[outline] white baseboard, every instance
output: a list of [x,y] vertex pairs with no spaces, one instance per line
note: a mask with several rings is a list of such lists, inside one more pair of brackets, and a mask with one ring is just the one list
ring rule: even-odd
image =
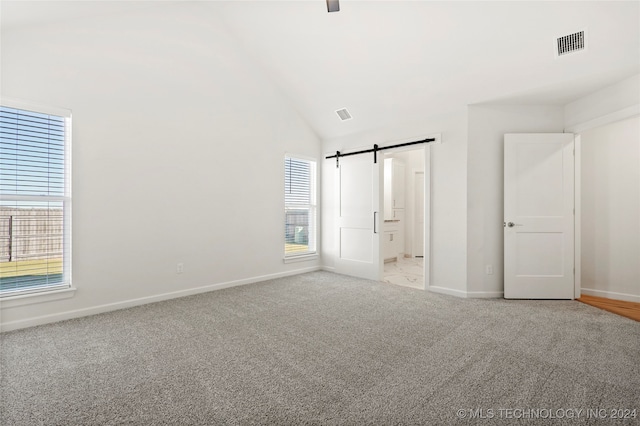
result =
[[607,291],[594,289],[582,288],[580,293],[587,295],[612,299],[633,302],[640,303],[640,295],[634,295],[630,294]]
[[321,270],[329,272],[335,272],[335,267],[326,266],[322,266],[321,269]]
[[24,319],[0,323],[0,332],[15,330],[40,325],[87,316],[123,309],[171,299],[193,295],[232,287],[255,283],[320,270],[320,266],[292,270],[278,273],[259,276],[193,288],[167,293],[112,303],[85,308],[57,313]]
[[427,290],[436,293],[444,294],[458,297],[462,298],[466,298],[467,296],[467,292],[465,291],[447,288],[443,287],[435,286],[429,286]]
[[503,298],[505,294],[501,291],[470,291],[466,293],[468,298]]
[[467,291],[435,286],[431,286],[427,289],[435,293],[445,294],[458,297],[465,298],[503,298],[503,292],[497,291]]

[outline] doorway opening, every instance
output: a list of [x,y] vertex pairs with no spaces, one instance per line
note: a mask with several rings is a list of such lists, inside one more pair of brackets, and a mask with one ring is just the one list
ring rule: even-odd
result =
[[603,309],[622,307],[630,312],[634,309],[625,302],[640,303],[640,291],[637,285],[640,279],[640,269],[630,259],[637,259],[640,252],[640,225],[638,221],[640,206],[640,182],[638,168],[640,158],[638,126],[640,122],[638,115],[625,115],[593,125],[583,125],[576,129],[575,146],[575,298],[587,304],[594,303]]
[[426,289],[425,270],[425,234],[426,202],[428,198],[425,194],[425,176],[428,176],[425,146],[418,148],[411,148],[403,150],[395,150],[384,155],[384,193],[382,235],[381,241],[384,264],[382,281],[392,284],[421,289]]

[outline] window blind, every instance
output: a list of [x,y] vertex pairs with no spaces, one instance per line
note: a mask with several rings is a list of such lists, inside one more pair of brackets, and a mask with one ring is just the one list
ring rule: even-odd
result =
[[285,183],[284,187],[285,209],[285,257],[297,256],[316,253],[316,202],[315,179],[315,162],[308,160],[286,156],[285,161]]
[[70,246],[69,242],[70,216],[70,193],[68,152],[69,140],[68,117],[9,107],[2,105],[0,109],[0,296],[12,295],[18,292],[46,290],[70,285]]

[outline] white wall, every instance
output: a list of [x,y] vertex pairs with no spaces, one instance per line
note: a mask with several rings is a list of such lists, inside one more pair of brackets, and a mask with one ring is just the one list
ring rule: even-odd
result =
[[615,299],[640,302],[640,117],[631,118],[587,131],[581,134],[582,151],[581,200],[582,223],[581,230],[581,260],[582,293]]
[[[468,250],[467,263],[468,297],[502,297],[504,287],[503,264],[503,200],[504,196],[503,185],[504,133],[550,133],[563,131],[563,108],[559,106],[474,105],[473,105],[468,108],[469,145],[468,150],[468,198],[467,237]],[[493,265],[493,275],[486,275],[486,265]]]
[[[73,283],[77,289],[74,298],[20,306],[2,303],[2,322],[5,329],[81,315],[187,293],[204,286],[242,282],[319,267],[319,261],[283,264],[283,160],[285,151],[320,158],[320,140],[275,88],[244,55],[219,22],[198,17],[198,4],[158,4],[139,13],[1,31],[2,96],[73,110]],[[176,275],[176,262],[184,262],[184,274]]]
[[[362,148],[371,148],[375,142],[382,146],[400,142],[422,139],[431,134],[442,133],[443,144],[431,145],[431,178],[432,182],[431,205],[432,225],[431,290],[464,296],[466,288],[466,162],[467,138],[466,111],[460,111],[391,127],[376,129],[366,133],[323,141],[323,151],[326,155],[338,151],[345,152]],[[335,210],[334,189],[335,159],[323,160],[322,186],[323,242],[323,265],[330,270],[334,267],[336,251],[334,220]]]
[[578,133],[586,127],[590,128],[632,115],[640,113],[640,73],[615,83],[565,105],[565,130]]

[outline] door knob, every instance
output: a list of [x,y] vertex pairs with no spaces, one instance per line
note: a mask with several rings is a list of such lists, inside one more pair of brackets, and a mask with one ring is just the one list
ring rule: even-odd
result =
[[518,226],[524,226],[521,224],[517,224],[512,222],[508,222],[507,225],[507,226],[511,228],[511,227]]

